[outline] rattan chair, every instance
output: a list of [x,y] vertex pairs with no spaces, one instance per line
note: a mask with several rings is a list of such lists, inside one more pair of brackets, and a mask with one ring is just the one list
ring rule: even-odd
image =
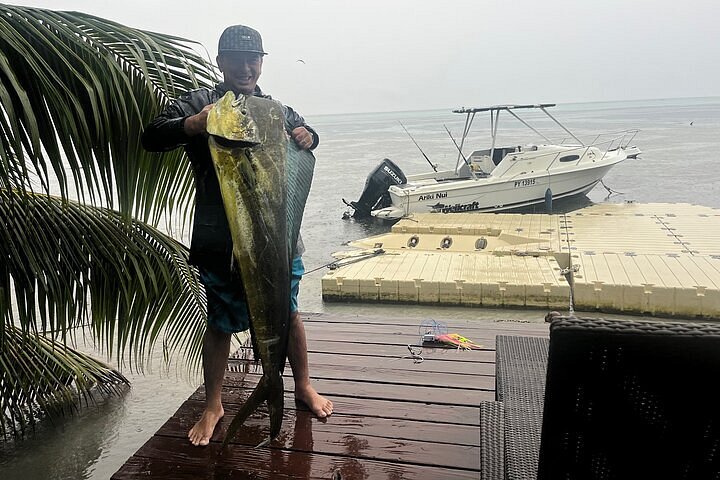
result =
[[720,375],[720,326],[699,323],[655,322],[564,318],[553,322],[551,326],[539,457],[538,478],[543,480],[642,479],[720,479],[720,404],[717,392]]

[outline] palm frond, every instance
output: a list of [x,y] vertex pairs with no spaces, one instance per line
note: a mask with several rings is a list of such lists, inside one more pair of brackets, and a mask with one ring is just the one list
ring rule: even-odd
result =
[[205,298],[195,270],[188,265],[188,248],[153,227],[164,217],[169,225],[178,211],[186,221],[194,191],[189,163],[180,150],[160,155],[144,152],[140,143],[142,127],[160,112],[168,100],[187,90],[212,84],[218,73],[207,59],[196,52],[197,44],[177,37],[134,29],[90,15],[0,4],[0,430],[24,428],[24,419],[34,419],[34,412],[63,413],[72,398],[87,397],[92,389],[110,393],[122,379],[118,374],[66,346],[81,327],[90,328],[97,347],[138,369],[147,363],[153,347],[160,343],[167,363],[180,354],[193,372],[198,370],[205,323]]
[[[138,221],[126,222],[118,212],[67,201],[41,194],[0,190],[0,288],[0,328],[7,328],[15,318],[24,334],[48,336],[65,343],[73,329],[89,324],[99,346],[111,356],[115,350],[119,363],[129,361],[132,366],[140,368],[148,360],[150,350],[160,340],[166,357],[192,352],[189,364],[197,368],[206,315],[204,290],[200,286],[196,271],[187,262],[189,252],[185,246],[152,227]],[[0,342],[8,333],[0,331]]]
[[0,188],[29,190],[59,194],[62,198],[74,197],[116,209],[126,216],[156,223],[163,212],[171,213],[178,204],[185,212],[193,193],[189,168],[180,151],[160,156],[145,152],[140,144],[140,135],[144,124],[157,115],[167,100],[186,90],[209,85],[218,76],[210,62],[193,49],[198,45],[177,37],[134,29],[90,15],[0,4]]
[[1,339],[0,358],[0,435],[13,434],[21,434],[41,416],[53,416],[64,415],[78,408],[83,400],[86,404],[94,401],[95,394],[106,395],[119,393],[128,382],[126,378],[117,371],[81,352],[42,336],[31,335],[16,327],[11,327]]

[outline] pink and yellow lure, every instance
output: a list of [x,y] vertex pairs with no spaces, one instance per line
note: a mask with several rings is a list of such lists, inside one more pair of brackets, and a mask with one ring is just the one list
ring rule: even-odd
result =
[[460,349],[470,350],[477,349],[483,349],[482,345],[477,344],[473,342],[465,337],[455,333],[450,333],[448,334],[435,335],[435,341],[445,344],[450,345],[456,346]]

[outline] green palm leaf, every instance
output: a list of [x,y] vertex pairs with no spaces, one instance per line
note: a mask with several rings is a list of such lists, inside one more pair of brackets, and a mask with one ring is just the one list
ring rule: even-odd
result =
[[205,298],[195,270],[188,265],[188,248],[151,226],[180,214],[186,224],[194,191],[189,163],[180,150],[160,155],[143,151],[140,142],[142,127],[157,115],[168,101],[184,91],[211,84],[218,74],[212,65],[194,50],[197,44],[177,37],[134,29],[90,15],[0,4],[0,416],[7,415],[0,427],[23,425],[23,418],[33,419],[35,408],[49,414],[66,412],[66,401],[95,389],[113,391],[119,376],[98,363],[66,347],[75,334],[89,329],[98,347],[133,367],[141,368],[159,344],[166,362],[182,354],[192,371],[198,369],[205,322]]
[[2,347],[0,351],[0,434],[21,434],[43,414],[60,415],[76,409],[83,399],[88,403],[94,401],[96,393],[107,395],[121,392],[124,386],[128,384],[127,379],[115,370],[74,349],[41,336],[29,335],[18,328],[12,326],[2,338]]
[[193,192],[189,167],[181,152],[160,156],[145,152],[140,144],[141,128],[159,112],[167,100],[187,90],[211,84],[217,74],[211,64],[192,49],[193,43],[176,37],[133,29],[107,20],[76,12],[58,12],[34,8],[0,5],[0,184],[0,188],[30,189],[74,197],[115,208],[127,216],[157,222],[163,212],[170,215],[178,205],[186,213]]
[[[188,265],[188,248],[143,222],[127,222],[116,212],[43,195],[0,190],[0,219],[6,227],[0,227],[0,256],[5,260],[0,266],[0,314],[3,326],[13,325],[12,299],[17,307],[17,320],[22,332],[43,335],[66,342],[70,333],[88,324],[92,327],[96,342],[111,355],[115,350],[119,362],[127,361],[139,368],[159,339],[168,358],[179,352],[198,352],[205,323],[205,298],[195,270]],[[129,350],[133,356],[124,357]]]

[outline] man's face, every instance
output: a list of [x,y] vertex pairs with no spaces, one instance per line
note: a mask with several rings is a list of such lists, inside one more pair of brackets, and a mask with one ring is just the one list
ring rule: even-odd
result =
[[263,55],[249,52],[223,52],[218,55],[217,59],[218,67],[223,74],[225,83],[234,91],[245,94],[252,94],[262,71]]

